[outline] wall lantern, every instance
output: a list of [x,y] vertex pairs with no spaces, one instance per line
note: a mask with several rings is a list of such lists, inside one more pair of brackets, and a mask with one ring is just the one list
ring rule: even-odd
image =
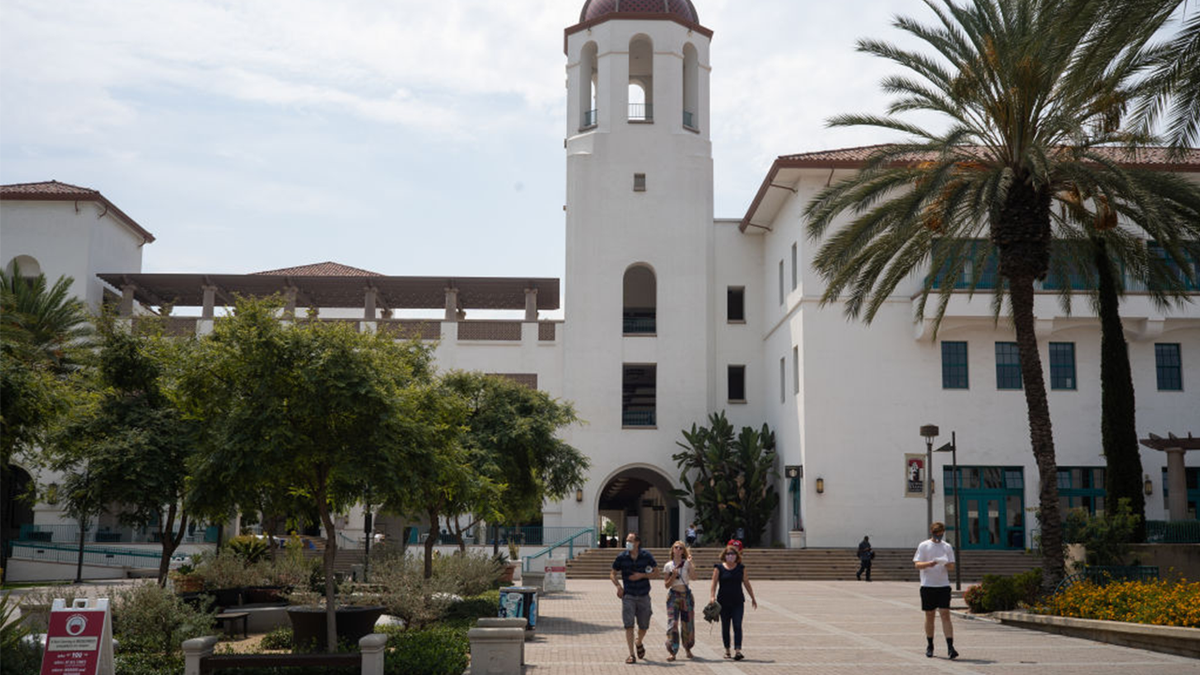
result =
[[1147,496],[1151,496],[1153,493],[1153,483],[1151,479],[1149,479],[1148,475],[1144,474],[1144,494]]
[[818,494],[823,494],[825,489],[825,484],[824,479],[820,477],[816,479],[816,490]]
[[581,489],[577,489],[576,492],[575,497],[577,502],[582,502],[584,498],[583,490]]

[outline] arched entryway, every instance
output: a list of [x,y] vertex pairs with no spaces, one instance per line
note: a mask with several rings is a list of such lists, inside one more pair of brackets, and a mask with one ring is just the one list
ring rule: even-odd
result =
[[27,496],[33,480],[30,474],[15,464],[0,468],[0,518],[0,566],[7,567],[6,563],[10,554],[11,543],[19,538],[21,525],[33,524],[33,510]]
[[635,466],[622,469],[608,478],[603,485],[599,495],[597,521],[599,531],[604,532],[607,524],[612,522],[619,546],[630,531],[637,531],[645,547],[667,547],[674,541],[681,538],[679,501],[669,493],[674,487],[669,479],[656,469],[645,466]]

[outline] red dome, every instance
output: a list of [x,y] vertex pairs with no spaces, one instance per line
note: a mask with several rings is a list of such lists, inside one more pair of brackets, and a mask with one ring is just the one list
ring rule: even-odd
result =
[[670,14],[688,23],[699,24],[698,14],[690,0],[587,0],[581,12],[580,23],[598,19],[606,15],[619,13],[626,14],[636,13],[643,14]]

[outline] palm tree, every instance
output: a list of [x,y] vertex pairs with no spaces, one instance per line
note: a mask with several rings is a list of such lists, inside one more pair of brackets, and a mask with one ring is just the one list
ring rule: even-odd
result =
[[[1192,14],[1183,18],[1182,28],[1169,42],[1156,58],[1146,94],[1139,100],[1136,110],[1138,120],[1147,128],[1165,117],[1167,126],[1166,133],[1172,147],[1180,151],[1200,145],[1200,69],[1197,65],[1200,61],[1200,11],[1194,4]],[[1187,7],[1187,0],[1149,0],[1154,3],[1172,8]],[[1118,6],[1128,0],[1109,0]]]
[[[860,40],[858,50],[891,60],[916,75],[887,77],[883,89],[896,96],[886,115],[842,115],[830,120],[833,126],[869,125],[905,133],[909,141],[876,148],[860,173],[823,191],[806,207],[809,237],[824,240],[813,262],[828,284],[823,300],[830,303],[846,294],[845,313],[870,321],[901,281],[917,270],[930,269],[917,309],[922,320],[932,291],[939,290],[935,323],[944,313],[954,285],[938,282],[972,268],[971,290],[979,284],[988,260],[995,259],[1001,281],[993,298],[996,310],[1007,298],[1017,338],[1032,450],[1040,477],[1039,508],[1045,584],[1051,588],[1064,574],[1052,424],[1034,328],[1034,285],[1048,275],[1054,236],[1078,231],[1074,220],[1051,205],[1071,190],[1095,213],[1101,203],[1165,246],[1169,256],[1182,266],[1187,257],[1178,241],[1194,232],[1200,197],[1195,186],[1172,174],[1131,168],[1138,158],[1117,146],[1144,145],[1153,139],[1120,129],[1121,114],[1159,50],[1149,43],[1167,8],[1114,7],[1106,0],[976,0],[968,5],[949,0],[924,0],[939,21],[931,27],[901,16],[894,25],[924,43],[929,53],[906,50],[876,40]],[[910,111],[932,113],[947,122],[944,129],[931,130],[896,117]],[[853,219],[833,230],[835,221],[846,212]],[[1132,245],[1132,236],[1112,238]]]

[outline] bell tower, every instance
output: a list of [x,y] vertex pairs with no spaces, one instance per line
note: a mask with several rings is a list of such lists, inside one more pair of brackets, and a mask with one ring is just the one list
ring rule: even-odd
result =
[[567,65],[566,324],[564,328],[564,393],[588,423],[569,440],[591,457],[593,467],[581,513],[569,513],[576,504],[563,505],[563,523],[589,525],[596,511],[604,512],[604,481],[626,466],[651,467],[672,485],[679,475],[671,459],[681,429],[704,421],[709,403],[713,300],[708,279],[712,268],[713,192],[709,97],[711,32],[702,26],[691,0],[587,0],[577,24],[565,30]]

